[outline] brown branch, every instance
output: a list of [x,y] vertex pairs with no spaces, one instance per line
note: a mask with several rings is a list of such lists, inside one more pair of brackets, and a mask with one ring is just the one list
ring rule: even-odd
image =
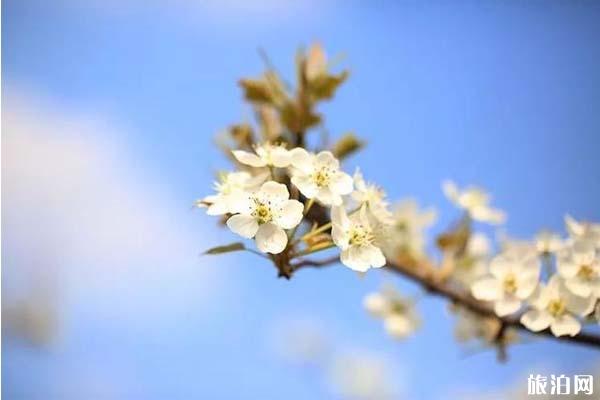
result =
[[[431,294],[445,298],[453,303],[461,306],[483,317],[489,317],[496,318],[501,324],[499,332],[498,339],[502,339],[502,334],[509,328],[515,328],[530,334],[563,342],[568,342],[577,344],[590,346],[600,351],[600,336],[589,333],[580,332],[577,336],[565,336],[557,337],[553,335],[549,329],[539,332],[533,332],[526,328],[520,321],[520,316],[498,317],[493,310],[484,303],[477,300],[468,294],[464,292],[452,287],[444,282],[435,279],[431,273],[432,269],[428,265],[424,266],[408,267],[400,263],[388,263],[386,266],[387,269],[399,274],[418,284]],[[305,259],[291,265],[293,272],[305,267],[314,267],[318,268],[328,266],[339,262],[339,256],[333,257],[321,260],[313,260]],[[498,343],[501,347],[503,343]]]

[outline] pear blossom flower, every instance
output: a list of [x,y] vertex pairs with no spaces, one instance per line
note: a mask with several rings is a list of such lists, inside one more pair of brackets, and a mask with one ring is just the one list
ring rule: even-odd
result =
[[340,170],[339,162],[330,151],[323,151],[317,154],[312,154],[301,148],[296,148],[290,151],[292,166],[292,174],[291,181],[300,191],[306,198],[315,199],[324,205],[332,205],[337,206],[342,204],[342,196],[350,194],[353,189],[353,181],[351,176]]
[[373,316],[383,319],[386,332],[391,336],[397,339],[402,339],[410,335],[419,327],[421,322],[416,312],[413,301],[400,295],[400,293],[391,286],[384,286],[381,291],[368,294],[363,300],[363,304],[366,310]]
[[214,188],[217,193],[214,195],[207,196],[195,203],[199,207],[207,207],[207,215],[223,215],[230,212],[232,203],[238,194],[248,191],[255,191],[268,177],[268,173],[264,173],[253,176],[249,172],[242,171],[240,172],[219,173],[219,181],[214,183]]
[[364,179],[362,174],[358,168],[353,176],[355,189],[351,194],[352,199],[360,205],[358,206],[366,205],[371,216],[376,220],[384,224],[390,224],[393,220],[393,216],[389,209],[389,204],[386,199],[386,194],[381,188],[373,184],[367,184]]
[[490,251],[490,242],[487,236],[481,233],[475,233],[470,236],[467,242],[464,252],[456,261],[452,275],[456,281],[469,288],[474,282],[487,274],[488,258]]
[[334,242],[341,250],[340,260],[343,264],[352,269],[359,272],[365,272],[370,268],[377,268],[385,265],[386,260],[381,250],[377,245],[378,233],[372,228],[366,213],[366,209],[364,206],[358,211],[348,216],[343,206],[334,206],[331,211],[332,217],[332,238]]
[[565,215],[565,224],[568,232],[572,239],[583,241],[589,241],[594,245],[596,249],[600,250],[600,223],[595,223],[582,221],[578,221],[569,215]]
[[392,222],[390,226],[387,230],[387,239],[385,242],[384,251],[391,259],[401,253],[408,253],[416,257],[420,256],[424,253],[425,241],[424,233],[426,229],[432,225],[436,219],[436,212],[434,209],[420,210],[416,201],[412,199],[406,199],[396,204],[393,209]]
[[563,277],[565,281],[565,285],[573,294],[584,297],[591,296],[600,297],[600,261],[593,246],[590,242],[580,241],[576,241],[558,257],[557,268],[559,275]]
[[502,253],[492,260],[490,264],[490,271],[491,275],[482,278],[473,283],[471,290],[474,297],[481,300],[494,302],[494,310],[498,316],[505,316],[516,312],[521,306],[522,301],[529,297],[534,291],[538,284],[540,273],[540,264],[537,257],[520,256],[510,253],[506,254]]
[[504,222],[506,218],[505,212],[495,209],[489,206],[491,198],[487,193],[480,189],[475,187],[468,187],[461,191],[453,181],[444,181],[442,185],[445,196],[458,207],[465,210],[472,219],[479,221],[494,224],[500,224]]
[[541,285],[529,302],[533,308],[521,316],[521,323],[526,326],[529,330],[536,332],[541,331],[549,327],[552,333],[557,337],[565,335],[574,336],[580,332],[581,328],[581,323],[574,317],[579,316],[584,316],[592,312],[594,306],[595,300],[592,296],[586,297],[577,296],[571,293],[566,287],[562,278],[557,275],[553,275],[546,286]]
[[245,165],[257,168],[266,167],[271,167],[284,168],[289,166],[291,162],[291,156],[290,151],[283,146],[275,145],[267,142],[254,147],[255,152],[253,153],[242,150],[233,150],[232,152],[237,161]]
[[535,245],[538,253],[543,255],[554,254],[558,252],[563,246],[563,242],[561,238],[558,234],[545,230],[541,230],[535,237]]
[[227,220],[228,227],[234,232],[245,238],[255,238],[258,249],[262,252],[276,254],[281,253],[287,245],[288,238],[284,229],[291,229],[295,227],[302,221],[304,205],[296,200],[290,200],[288,190],[285,185],[272,181],[268,181],[263,184],[258,191],[237,195],[235,201],[232,205],[232,212],[237,213]]

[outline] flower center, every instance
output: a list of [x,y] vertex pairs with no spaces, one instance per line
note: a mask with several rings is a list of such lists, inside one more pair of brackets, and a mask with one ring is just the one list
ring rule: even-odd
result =
[[363,245],[370,244],[373,238],[370,232],[360,225],[353,228],[350,232],[350,237],[349,241],[350,245],[359,246]]
[[566,309],[564,301],[561,299],[555,299],[550,301],[547,307],[548,312],[554,316],[555,317],[561,316],[565,313],[565,309]]
[[583,264],[585,265],[581,265],[577,274],[579,277],[585,280],[592,280],[595,276],[596,274],[594,268],[593,269],[591,265]]
[[258,203],[253,213],[253,216],[258,220],[259,224],[263,224],[271,221],[273,217],[269,206],[262,203]]
[[506,276],[504,280],[503,285],[505,292],[512,294],[516,293],[517,287],[517,281],[514,275],[510,274]]
[[329,185],[331,172],[330,170],[326,168],[322,168],[316,172],[313,177],[313,179],[315,183],[318,187],[324,187]]
[[397,301],[391,305],[391,312],[395,314],[403,315],[404,314],[408,311],[408,308],[403,302]]

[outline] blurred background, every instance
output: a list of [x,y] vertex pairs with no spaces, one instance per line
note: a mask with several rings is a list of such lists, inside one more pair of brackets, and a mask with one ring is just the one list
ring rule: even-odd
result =
[[[506,391],[525,388],[529,373],[594,374],[600,366],[599,353],[584,347],[536,340],[510,348],[508,364],[497,363],[495,352],[464,349],[453,338],[453,320],[442,300],[424,298],[418,305],[425,324],[416,335],[402,342],[392,340],[362,309],[361,299],[388,278],[378,270],[361,279],[344,267],[303,271],[290,281],[276,279],[276,270],[250,254],[236,253],[213,258],[198,256],[204,249],[236,240],[212,218],[191,209],[194,200],[209,194],[216,170],[229,167],[213,144],[213,135],[233,122],[249,121],[253,111],[242,101],[237,79],[259,74],[264,66],[256,49],[263,48],[280,71],[292,78],[296,48],[319,40],[330,54],[341,54],[352,75],[333,101],[322,107],[332,137],[351,129],[368,141],[368,147],[346,165],[349,171],[359,164],[366,177],[385,187],[392,199],[413,196],[426,206],[436,206],[440,217],[432,233],[440,232],[458,215],[439,189],[442,179],[481,185],[494,194],[494,204],[508,212],[507,232],[516,237],[529,237],[543,227],[563,232],[563,215],[568,212],[578,219],[600,221],[600,3],[592,1],[417,2],[184,0],[5,0],[2,5],[2,393],[6,399],[272,399],[391,398],[424,399],[507,398]],[[394,280],[406,293],[417,293],[416,287]]]

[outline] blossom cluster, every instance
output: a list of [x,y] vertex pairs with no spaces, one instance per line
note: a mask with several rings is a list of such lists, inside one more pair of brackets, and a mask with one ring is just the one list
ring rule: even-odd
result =
[[[255,110],[259,124],[258,130],[246,123],[231,126],[217,144],[235,164],[236,170],[219,174],[214,193],[197,201],[195,205],[206,209],[207,214],[221,217],[223,223],[233,232],[243,238],[253,240],[260,255],[272,261],[281,276],[289,278],[302,265],[329,265],[330,261],[305,258],[321,251],[336,251],[334,260],[359,273],[388,265],[392,270],[409,275],[429,290],[436,284],[452,292],[453,305],[451,309],[459,322],[455,335],[461,341],[476,339],[505,345],[516,337],[505,328],[505,321],[518,321],[529,330],[537,332],[547,329],[557,336],[579,334],[583,324],[600,318],[600,225],[565,217],[567,237],[545,231],[530,240],[499,239],[499,251],[494,254],[492,241],[482,232],[474,231],[478,224],[501,225],[507,220],[505,212],[492,206],[491,196],[479,187],[470,186],[461,188],[451,181],[442,182],[442,192],[461,212],[460,218],[447,230],[428,243],[425,232],[436,222],[437,214],[434,209],[422,209],[413,198],[391,205],[384,190],[365,179],[359,168],[351,175],[342,168],[341,162],[364,145],[354,134],[348,133],[331,145],[326,134],[319,145],[308,146],[307,133],[313,128],[323,124],[323,116],[315,109],[319,102],[331,99],[349,72],[331,73],[323,49],[315,44],[306,53],[300,52],[297,59],[297,86],[295,90],[270,67],[259,79],[242,79],[240,83],[246,99]],[[364,298],[364,305],[369,313],[381,319],[387,332],[395,338],[406,338],[421,324],[413,300],[402,296],[389,286]],[[210,249],[211,254],[237,250],[250,250],[243,242]],[[477,312],[454,299],[464,296],[485,307],[484,312]],[[439,257],[431,255],[435,246],[439,251]]]
[[[383,251],[383,232],[393,224],[393,216],[385,199],[385,193],[375,185],[367,184],[358,169],[353,177],[341,169],[339,160],[329,151],[310,152],[300,146],[288,150],[284,146],[270,143],[255,146],[253,153],[239,149],[232,152],[237,162],[249,170],[221,174],[219,182],[215,184],[216,194],[208,196],[199,201],[197,205],[207,207],[207,214],[227,216],[226,224],[235,233],[247,239],[254,238],[258,250],[264,253],[279,254],[285,250],[296,251],[291,245],[298,227],[314,202],[330,210],[331,221],[324,226],[331,229],[330,244],[339,247],[341,262],[353,270],[362,272],[385,265],[386,261]],[[305,233],[300,239],[308,239],[323,229],[318,227]],[[288,185],[283,183],[289,179]],[[293,199],[290,192],[295,194]]]

